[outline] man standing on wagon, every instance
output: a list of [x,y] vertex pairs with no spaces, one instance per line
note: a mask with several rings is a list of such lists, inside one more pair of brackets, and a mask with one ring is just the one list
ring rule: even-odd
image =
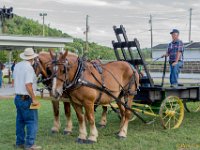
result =
[[170,42],[167,49],[167,53],[162,56],[163,57],[169,57],[170,71],[170,81],[171,87],[177,87],[178,85],[178,81],[180,70],[183,66],[183,60],[184,46],[183,42],[179,39],[179,30],[175,29],[173,29],[170,33],[172,37],[172,42]]

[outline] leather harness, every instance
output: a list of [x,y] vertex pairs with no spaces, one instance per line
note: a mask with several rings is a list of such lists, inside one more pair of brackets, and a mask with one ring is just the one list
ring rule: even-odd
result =
[[[112,91],[105,86],[103,72],[105,68],[101,67],[101,65],[95,62],[91,62],[93,66],[101,76],[101,81],[96,77],[92,71],[87,68],[90,73],[95,80],[100,84],[100,86],[90,82],[84,79],[83,73],[86,69],[86,62],[87,62],[84,57],[80,57],[82,58],[78,58],[78,66],[74,77],[72,81],[71,82],[67,81],[65,81],[57,77],[55,77],[59,80],[61,80],[64,82],[63,91],[67,93],[68,93],[80,87],[81,86],[86,86],[97,90],[100,91],[98,98],[95,101],[95,110],[100,105],[100,101],[103,93],[104,93],[110,96],[116,100],[117,99],[121,99],[123,97],[131,94],[132,95],[136,95],[137,93],[137,91],[132,92],[128,89],[135,83],[137,85],[136,80],[135,82],[135,77],[134,73],[133,75],[129,82],[123,87],[117,80],[114,76],[115,75],[111,74],[119,84],[122,90],[118,98],[117,98],[111,93],[116,91]],[[118,102],[120,100],[116,101]]]

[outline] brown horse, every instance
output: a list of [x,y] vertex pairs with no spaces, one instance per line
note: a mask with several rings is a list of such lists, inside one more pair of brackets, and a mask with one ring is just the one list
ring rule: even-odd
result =
[[[51,77],[52,73],[52,69],[51,64],[52,59],[49,53],[47,52],[40,52],[38,56],[38,61],[37,59],[35,63],[36,65],[35,69],[37,77],[40,73],[42,75],[42,79],[44,79],[43,83],[49,91],[51,96],[52,79]],[[57,101],[52,101],[53,110],[54,114],[54,121],[52,129],[51,128],[52,133],[54,133],[59,132],[61,125],[59,115],[59,102]],[[70,134],[72,131],[73,126],[72,125],[71,112],[70,103],[64,101],[63,104],[64,104],[64,108],[66,119],[66,126],[64,130],[64,134]],[[72,55],[77,57],[78,56],[73,53],[70,53],[69,56],[71,56]],[[68,96],[63,94],[63,97],[68,98],[66,97]],[[47,78],[49,78],[48,80],[44,80]]]
[[[67,51],[62,55],[61,55],[54,65],[54,74],[55,76],[53,82],[52,90],[55,97],[59,98],[66,89],[70,85],[75,88],[69,92],[69,96],[70,95],[72,102],[74,108],[79,122],[79,134],[77,142],[82,143],[84,142],[93,143],[97,141],[98,133],[95,123],[94,108],[94,104],[100,96],[99,104],[103,105],[111,103],[113,100],[113,98],[107,94],[97,89],[97,87],[102,87],[102,89],[109,91],[113,96],[122,98],[122,101],[126,103],[130,108],[131,106],[135,91],[137,90],[137,86],[139,83],[139,77],[138,73],[134,71],[128,63],[123,61],[116,61],[101,65],[103,72],[103,79],[95,67],[89,62],[78,59],[72,59],[67,57]],[[121,118],[120,130],[118,134],[119,138],[123,138],[127,136],[128,123],[130,119],[131,115],[131,111],[123,107],[119,101],[118,104],[121,114],[122,120]],[[90,133],[87,141],[87,136],[86,124],[85,119],[87,119],[89,123],[90,127]],[[83,107],[85,110],[86,118],[83,112]],[[93,89],[91,85],[93,85]]]
[[[52,68],[51,64],[53,55],[52,57],[49,52],[40,52],[38,56],[38,61],[37,59],[35,65],[36,63],[35,69],[37,77],[40,73],[42,75],[42,79],[44,79],[43,83],[49,91],[51,96],[52,78]],[[64,134],[71,134],[73,126],[72,127],[71,112],[70,102],[65,102],[65,100],[64,99],[63,105],[64,103],[64,108],[66,119],[66,126],[64,130]],[[51,128],[52,133],[54,133],[59,132],[61,125],[59,115],[59,102],[57,101],[52,101],[53,110],[54,114],[54,121],[52,129]],[[107,111],[107,107],[101,107],[103,108],[102,115],[99,125],[101,126],[99,127],[105,127],[107,123],[107,119],[106,117]],[[69,52],[68,56],[66,57],[77,59],[78,57],[75,53]],[[63,93],[62,97],[65,99],[69,97],[66,93]],[[47,79],[49,80],[46,80]]]

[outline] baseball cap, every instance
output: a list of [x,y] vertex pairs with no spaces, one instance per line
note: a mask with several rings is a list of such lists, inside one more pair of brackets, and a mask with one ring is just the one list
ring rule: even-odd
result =
[[170,33],[170,34],[177,33],[179,34],[179,30],[177,29],[173,29]]

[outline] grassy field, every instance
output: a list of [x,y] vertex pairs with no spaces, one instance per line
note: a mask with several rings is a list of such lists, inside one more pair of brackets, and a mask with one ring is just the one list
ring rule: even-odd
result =
[[[179,129],[173,130],[164,130],[161,126],[158,119],[154,124],[148,125],[143,124],[140,120],[137,119],[129,124],[128,137],[124,140],[120,140],[116,138],[114,133],[118,132],[119,126],[119,120],[115,113],[111,112],[108,115],[108,123],[107,127],[103,129],[99,129],[99,138],[97,143],[92,145],[79,145],[74,142],[77,137],[78,133],[78,125],[76,117],[73,111],[73,124],[74,122],[73,134],[69,136],[63,135],[62,133],[64,126],[59,134],[52,134],[50,131],[53,123],[52,108],[50,101],[41,100],[42,106],[39,112],[39,131],[37,137],[36,144],[41,145],[44,150],[60,150],[64,149],[69,150],[106,150],[147,150],[173,150],[178,149],[183,150],[200,150],[200,112],[196,113],[185,113],[185,117],[182,125]],[[15,142],[15,107],[12,100],[7,100],[3,99],[5,100],[0,100],[0,150],[8,150],[13,149],[13,145]],[[63,126],[65,123],[64,112],[61,106],[61,122]],[[96,122],[98,123],[102,109],[98,109],[96,116]]]

